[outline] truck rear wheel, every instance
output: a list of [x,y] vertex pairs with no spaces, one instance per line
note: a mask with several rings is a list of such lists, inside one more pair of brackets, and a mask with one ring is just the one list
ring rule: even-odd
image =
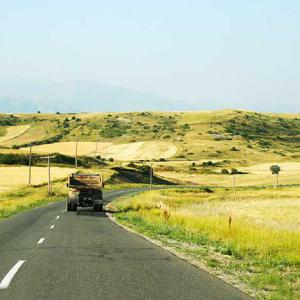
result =
[[72,208],[70,203],[67,203],[67,211],[72,211]]
[[77,204],[76,203],[72,203],[72,211],[77,211]]
[[94,211],[97,212],[102,212],[103,210],[103,204],[95,204],[93,207]]
[[76,203],[71,202],[67,202],[67,211],[77,211],[77,207]]

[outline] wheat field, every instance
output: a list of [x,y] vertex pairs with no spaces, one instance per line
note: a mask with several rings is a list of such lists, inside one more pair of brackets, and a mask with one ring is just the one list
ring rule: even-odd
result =
[[0,143],[8,141],[13,139],[21,135],[27,131],[31,126],[29,125],[19,125],[17,126],[11,126],[6,129],[6,133],[5,135],[0,137]]
[[[135,142],[131,143],[115,144],[108,142],[78,142],[77,151],[78,155],[91,155],[89,156],[99,155],[104,158],[108,158],[112,157],[116,160],[122,160],[126,161],[133,160],[141,160],[165,158],[171,157],[176,153],[177,149],[175,145],[171,143],[162,141],[152,141],[148,142]],[[63,154],[73,156],[75,155],[76,142],[60,142],[51,144],[35,146],[32,148],[34,153],[53,153],[57,152]],[[28,152],[29,148],[22,148],[21,152]]]
[[[180,183],[193,184],[212,186],[219,186],[230,187],[234,186],[234,181],[237,186],[256,186],[275,185],[277,181],[276,175],[272,175],[270,169],[270,165],[277,164],[282,168],[278,178],[280,184],[284,185],[293,184],[300,184],[300,162],[272,162],[259,164],[255,164],[250,166],[239,166],[233,165],[239,170],[248,174],[238,174],[233,177],[233,176],[221,174],[201,174],[199,170],[191,171],[188,169],[192,162],[181,162],[156,163],[154,166],[154,170],[155,174],[164,178],[174,180]],[[213,168],[211,169],[217,173],[221,172],[222,167]],[[194,163],[201,165],[203,161],[197,161]],[[174,170],[168,170],[166,168],[174,166]],[[229,170],[230,170],[230,167],[224,167]]]
[[[28,184],[28,167],[24,166],[14,166],[12,167],[0,167],[0,192],[5,192]],[[48,167],[32,167],[32,179],[31,181],[33,185],[36,185],[48,182]],[[67,177],[71,173],[75,172],[76,169],[70,168],[51,167],[51,179],[53,180],[62,178]]]

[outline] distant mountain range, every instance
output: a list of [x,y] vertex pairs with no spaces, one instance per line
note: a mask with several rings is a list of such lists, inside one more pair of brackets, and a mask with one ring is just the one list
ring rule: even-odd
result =
[[117,86],[90,81],[60,81],[62,82],[48,80],[21,78],[0,78],[0,112],[13,113],[23,112],[24,113],[30,113],[38,111],[51,113],[56,112],[97,112],[159,111],[209,110],[230,109],[239,109],[252,110],[264,112],[299,112],[299,100],[292,101],[288,99],[273,99],[266,97],[265,100],[243,99],[236,98],[226,99],[220,95],[214,99],[209,97],[202,97],[197,101],[182,101],[174,99],[167,99],[155,94],[141,92]]
[[35,112],[39,110],[43,112],[87,112],[130,111],[153,110],[172,110],[181,109],[177,105],[159,96],[140,92],[117,86],[88,81],[58,82],[47,80],[16,78],[0,78],[0,112],[22,112],[26,113]]

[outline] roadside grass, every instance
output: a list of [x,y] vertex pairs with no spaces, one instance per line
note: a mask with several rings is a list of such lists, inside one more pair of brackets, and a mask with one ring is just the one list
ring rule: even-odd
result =
[[117,199],[109,206],[118,212],[115,215],[118,221],[147,236],[151,237],[201,263],[212,272],[261,299],[300,299],[300,223],[299,219],[300,211],[300,187],[291,188],[252,188],[239,188],[235,196],[232,190],[224,189],[173,189],[152,191]]
[[47,184],[42,185],[26,187],[24,186],[6,193],[1,193],[0,208],[0,220],[11,216],[18,213],[49,203],[63,200],[67,196],[67,191],[65,183],[65,179],[61,179],[53,182],[52,185],[52,192],[51,196],[48,196]]
[[116,184],[106,184],[104,188],[104,191],[108,191],[121,190],[125,189],[140,188],[144,188],[149,187],[149,184],[137,183],[120,183]]

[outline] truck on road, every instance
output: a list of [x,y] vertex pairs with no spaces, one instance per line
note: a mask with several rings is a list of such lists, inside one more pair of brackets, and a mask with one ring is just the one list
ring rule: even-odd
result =
[[94,211],[103,211],[103,201],[102,190],[104,186],[102,176],[99,174],[69,174],[67,186],[69,189],[66,206],[67,211],[77,211],[77,207],[92,207]]

